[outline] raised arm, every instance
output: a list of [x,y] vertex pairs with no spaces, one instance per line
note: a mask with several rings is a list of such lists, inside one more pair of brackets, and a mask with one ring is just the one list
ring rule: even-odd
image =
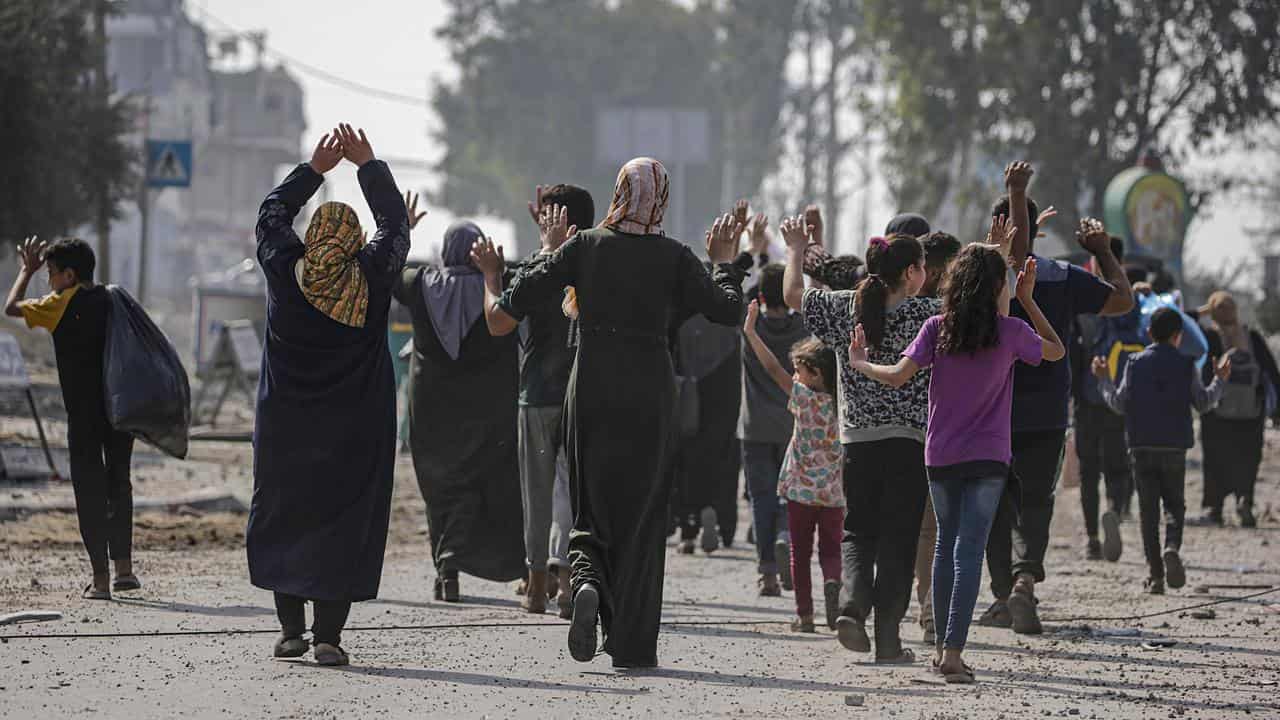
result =
[[1118,316],[1129,312],[1134,306],[1134,293],[1124,269],[1111,250],[1110,236],[1100,221],[1092,218],[1086,218],[1081,220],[1077,236],[1078,243],[1095,258],[1103,278],[1111,287],[1111,293],[1098,314],[1105,316]]
[[1092,362],[1091,369],[1098,383],[1098,388],[1105,404],[1115,413],[1119,415],[1125,415],[1129,391],[1129,382],[1130,372],[1125,373],[1118,389],[1111,377],[1107,359],[1100,357],[1095,357]]
[[1191,385],[1193,405],[1197,411],[1202,414],[1212,411],[1220,402],[1225,389],[1225,384],[1231,375],[1231,362],[1229,354],[1224,354],[1215,366],[1213,379],[1209,386],[1205,387],[1198,373],[1193,370],[1191,374]]
[[863,327],[860,323],[856,328],[850,342],[849,349],[850,364],[853,369],[872,379],[896,389],[901,387],[911,380],[921,367],[911,358],[903,357],[893,366],[873,364],[868,359],[866,339]]
[[503,293],[503,275],[505,271],[505,264],[502,247],[494,244],[491,239],[481,237],[474,245],[471,252],[472,263],[484,274],[484,309],[486,324],[491,335],[497,337],[508,335],[516,329],[521,318],[512,315],[501,307],[501,300]]
[[[1016,233],[1013,239],[1010,253],[1015,267],[1021,267],[1030,252],[1031,246],[1029,209],[1028,204],[1028,187],[1035,170],[1028,163],[1019,161],[1011,163],[1006,169],[1004,178],[1009,200],[1010,213],[1009,220],[1016,228]],[[1001,242],[998,237],[993,242]]]
[[710,274],[688,247],[681,252],[679,272],[680,306],[683,311],[703,314],[711,322],[723,325],[735,325],[741,321],[743,310],[743,298],[742,281],[745,274],[732,263],[744,227],[727,214],[716,219],[705,237],[707,254],[712,266]]
[[321,139],[314,150],[310,161],[296,167],[281,184],[269,193],[261,205],[255,232],[258,245],[258,255],[260,262],[265,262],[278,251],[302,244],[292,226],[297,215],[323,183],[323,175],[334,168],[344,156],[340,138],[335,134],[326,133]]
[[743,331],[750,347],[773,381],[790,397],[793,385],[792,377],[781,364],[773,353],[759,336],[756,330],[756,324],[759,318],[759,300],[752,300],[749,305]]
[[363,129],[357,131],[347,124],[340,124],[336,131],[342,143],[344,157],[359,168],[357,175],[363,194],[374,216],[376,230],[372,238],[357,256],[369,279],[385,278],[388,283],[399,274],[405,265],[410,245],[408,210],[388,166],[377,159]]
[[576,278],[578,242],[576,226],[568,225],[567,208],[556,205],[542,207],[539,218],[541,250],[538,255],[523,265],[498,302],[500,309],[514,318],[523,317],[537,307],[554,299],[563,299],[563,290],[574,283]]
[[25,316],[20,305],[25,298],[30,281],[44,263],[45,243],[32,236],[17,246],[17,252],[21,261],[21,267],[7,298],[5,309],[5,316],[17,318]]
[[809,237],[817,230],[813,227],[806,225],[803,215],[784,219],[780,227],[788,252],[787,262],[784,273],[784,301],[787,306],[797,312],[801,311],[804,292],[804,270],[803,266],[806,247],[809,243]]
[[1034,300],[1034,291],[1036,280],[1036,262],[1034,258],[1027,257],[1023,271],[1018,274],[1016,292],[1017,298],[1030,319],[1036,332],[1042,340],[1042,359],[1051,362],[1061,360],[1066,354],[1065,345]]

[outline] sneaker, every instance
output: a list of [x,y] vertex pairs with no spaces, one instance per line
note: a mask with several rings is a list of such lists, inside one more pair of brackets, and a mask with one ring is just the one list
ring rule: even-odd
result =
[[1044,631],[1038,615],[1037,604],[1034,594],[1034,582],[1020,577],[1008,601],[1008,608],[1011,619],[1012,628],[1015,633],[1037,635]]
[[1152,595],[1165,595],[1165,590],[1163,579],[1157,578],[1148,578],[1144,584],[1145,593]]
[[984,627],[1003,628],[1007,629],[1012,627],[1012,619],[1007,602],[997,600],[988,608],[978,620],[977,624]]
[[1120,531],[1120,517],[1115,511],[1106,511],[1101,517],[1101,524],[1103,532],[1102,550],[1104,558],[1111,562],[1117,562],[1122,554],[1123,546]]
[[834,580],[824,582],[824,600],[826,620],[829,630],[836,630],[836,624],[840,609],[839,604],[839,598],[841,587],[841,582]]
[[1175,589],[1181,588],[1185,585],[1186,581],[1185,569],[1177,550],[1170,549],[1163,552],[1163,559],[1168,587]]
[[844,648],[853,652],[871,652],[871,642],[866,630],[864,621],[842,615],[836,620],[836,628],[838,641]]
[[791,559],[790,546],[788,540],[780,536],[775,542],[774,547],[774,559],[777,566],[782,589],[789,592],[793,590],[793,581],[791,573]]
[[579,662],[589,662],[594,659],[597,649],[597,627],[599,604],[599,593],[595,585],[585,582],[573,597],[572,619],[568,635],[568,648],[573,659]]
[[780,597],[782,593],[776,574],[768,573],[761,575],[758,581],[759,597]]
[[705,553],[710,554],[719,548],[720,541],[717,517],[716,511],[712,507],[708,506],[701,511],[700,519],[701,523],[701,548]]
[[1189,521],[1188,524],[1199,526],[1222,527],[1224,524],[1222,510],[1211,508],[1204,511],[1202,515]]
[[1084,558],[1089,561],[1098,561],[1103,559],[1102,546],[1100,542],[1095,538],[1090,538],[1085,549]]

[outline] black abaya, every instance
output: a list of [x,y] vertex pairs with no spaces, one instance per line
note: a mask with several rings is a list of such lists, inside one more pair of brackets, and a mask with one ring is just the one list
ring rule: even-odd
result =
[[580,344],[566,400],[566,438],[575,520],[569,546],[574,593],[589,582],[600,590],[600,620],[605,633],[605,650],[619,666],[652,666],[657,664],[656,643],[661,614],[670,475],[668,463],[675,397],[674,376],[668,344],[672,318],[697,312],[720,324],[737,324],[742,312],[741,271],[726,263],[709,273],[688,247],[663,236],[635,236],[597,228],[577,235],[557,252],[534,259],[514,280],[506,300],[513,309],[522,312],[558,297],[565,286],[575,286],[580,313]]

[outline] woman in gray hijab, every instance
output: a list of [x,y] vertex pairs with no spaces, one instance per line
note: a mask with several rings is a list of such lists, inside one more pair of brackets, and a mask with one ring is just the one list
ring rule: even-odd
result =
[[470,250],[483,233],[473,222],[455,222],[445,233],[441,265],[405,270],[396,289],[396,299],[412,312],[414,334],[410,371],[410,442],[418,483],[427,507],[428,528],[436,574],[434,598],[451,602],[460,601],[459,571],[493,581],[512,581],[525,575],[521,501],[516,449],[518,373],[517,336],[491,337],[483,317],[484,276],[471,263]]

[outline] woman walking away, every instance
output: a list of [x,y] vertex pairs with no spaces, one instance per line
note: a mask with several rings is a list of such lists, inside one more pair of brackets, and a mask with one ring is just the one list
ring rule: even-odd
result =
[[580,332],[578,352],[566,401],[566,435],[575,518],[570,544],[574,600],[568,647],[575,661],[589,662],[596,653],[597,617],[605,633],[604,648],[617,668],[655,667],[661,608],[670,487],[669,458],[675,394],[674,376],[668,343],[671,329],[696,312],[722,324],[737,324],[742,312],[741,271],[732,265],[741,231],[728,216],[717,220],[707,236],[707,253],[716,267],[710,274],[687,246],[663,234],[661,224],[667,205],[669,179],[658,161],[642,157],[626,164],[619,173],[611,206],[601,226],[572,236],[564,211],[553,207],[544,211],[541,236],[544,253],[521,270],[500,302],[519,313],[559,296],[567,286],[575,286]]
[[[395,288],[396,299],[409,308],[415,327],[410,372],[410,441],[419,487],[427,507],[428,528],[436,576],[433,593],[436,600],[460,602],[459,572],[494,581],[510,581],[525,576],[523,526],[517,450],[517,421],[518,367],[517,336],[491,337],[484,316],[484,275],[471,258],[473,246],[484,236],[472,222],[462,221],[450,225],[443,238],[442,266],[405,270]],[[501,269],[493,282],[501,284]]]
[[876,663],[895,664],[914,662],[914,654],[900,643],[900,622],[907,610],[914,572],[914,563],[927,487],[923,453],[927,401],[928,373],[922,373],[900,388],[888,388],[858,374],[848,365],[849,340],[857,323],[865,326],[873,360],[887,364],[895,362],[929,317],[937,314],[938,300],[914,297],[926,279],[923,249],[916,237],[904,235],[872,239],[866,258],[869,275],[854,291],[803,290],[802,257],[807,240],[805,223],[798,217],[785,223],[783,232],[791,252],[784,282],[789,305],[800,308],[807,327],[838,355],[841,379],[839,402],[842,420],[841,441],[844,446],[843,482],[847,507],[843,538],[842,609],[837,622],[838,637],[845,648],[859,653],[872,650],[865,623],[875,609]]
[[983,554],[994,516],[1006,486],[1012,454],[1011,431],[1013,365],[1018,361],[1031,364],[1062,359],[1066,349],[1034,301],[1035,259],[1027,259],[1026,268],[1017,278],[1016,295],[1036,326],[1034,330],[1023,321],[1008,316],[1010,301],[1006,259],[993,245],[969,245],[949,269],[943,288],[943,315],[930,318],[900,360],[891,367],[868,362],[865,330],[859,325],[850,348],[851,366],[865,375],[895,388],[904,385],[923,368],[933,368],[928,392],[929,416],[925,457],[938,527],[933,566],[934,621],[937,632],[937,653],[932,665],[950,683],[972,683],[975,675],[961,658],[980,587]]
[[[1264,338],[1256,331],[1241,323],[1234,297],[1226,291],[1219,291],[1212,294],[1200,313],[1212,322],[1206,333],[1211,357],[1230,356],[1232,363],[1232,372],[1220,403],[1216,409],[1202,416],[1201,431],[1204,456],[1204,485],[1202,505],[1209,524],[1222,525],[1225,499],[1234,494],[1236,510],[1241,527],[1252,528],[1258,524],[1253,510],[1254,490],[1263,453],[1263,437],[1267,415],[1280,423],[1280,412],[1275,399],[1280,391],[1280,372]],[[1207,384],[1213,380],[1213,363],[1205,363],[1202,380]]]
[[[283,633],[275,647],[275,657],[298,657],[305,654],[305,603],[311,600],[314,610],[312,632],[316,661],[323,666],[349,663],[339,641],[352,602],[373,599],[378,592],[391,505],[396,437],[394,376],[386,331],[393,283],[404,265],[409,247],[408,214],[387,164],[377,160],[364,133],[344,124],[320,141],[310,162],[299,166],[262,202],[257,227],[258,259],[267,280],[267,326],[254,436],[254,488],[246,539],[251,583],[273,592]],[[293,219],[323,182],[323,175],[345,158],[359,167],[358,178],[377,225],[373,238],[365,245],[356,212],[344,203],[325,202],[313,214],[303,242],[293,233]]]
[[790,352],[795,374],[789,374],[758,333],[759,303],[753,300],[749,307],[744,333],[752,350],[773,381],[787,393],[789,410],[794,418],[792,436],[784,458],[777,493],[787,504],[786,515],[791,538],[789,563],[794,584],[797,618],[791,625],[796,632],[816,632],[810,571],[815,531],[818,537],[819,561],[823,572],[826,625],[834,631],[838,615],[841,567],[840,544],[844,510],[844,496],[841,476],[843,460],[839,437],[836,403],[831,391],[836,385],[836,362],[834,353],[814,337],[796,342]]

